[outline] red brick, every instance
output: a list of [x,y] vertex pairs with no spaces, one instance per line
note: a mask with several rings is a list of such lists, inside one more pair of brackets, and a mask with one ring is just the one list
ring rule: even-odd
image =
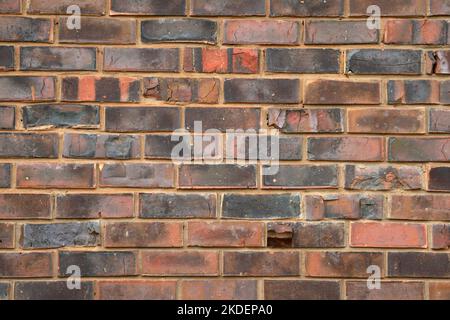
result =
[[405,44],[428,45],[444,45],[447,41],[447,29],[448,29],[446,21],[442,20],[415,20],[407,19],[405,20],[388,20],[385,24],[385,33],[383,42],[387,44]]
[[147,275],[172,276],[213,276],[219,274],[219,256],[217,252],[175,251],[142,251],[141,256],[142,261],[141,270],[142,274]]
[[350,16],[367,16],[367,8],[372,5],[380,6],[381,12],[381,16],[425,16],[427,9],[426,0],[403,0],[399,1],[385,0],[350,0]]
[[441,220],[450,221],[450,195],[429,195],[415,195],[411,196],[405,195],[393,195],[391,201],[391,208],[390,219],[413,220]]
[[341,138],[308,138],[308,159],[314,161],[320,160],[325,161],[383,161],[385,158],[384,138],[380,137],[345,137]]
[[379,31],[375,29],[372,30],[367,27],[367,21],[339,21],[311,20],[305,22],[305,44],[376,44],[379,40]]
[[449,63],[450,57],[450,50],[440,50],[436,51],[428,51],[425,57],[426,59],[426,73],[431,75],[432,74],[450,74],[450,67]]
[[6,14],[13,13],[20,13],[21,11],[21,1],[19,0],[5,0],[0,3],[0,13],[8,13]]
[[389,160],[395,162],[446,162],[450,160],[450,138],[426,138],[394,137],[389,139],[388,143],[389,155]]
[[390,109],[357,109],[357,110],[348,110],[348,122],[349,124],[348,131],[352,133],[391,133],[395,134],[410,133],[425,133],[425,113],[423,109],[394,110]]
[[176,281],[133,280],[111,280],[107,281],[99,281],[97,285],[98,287],[98,299],[103,300],[174,300],[176,296],[176,287],[177,285]]
[[431,282],[429,285],[429,294],[430,300],[450,300],[450,283],[448,282]]
[[145,164],[123,164],[105,164],[100,166],[100,187],[125,188],[170,188],[174,186],[174,166],[171,164],[149,163]]
[[388,104],[438,104],[440,100],[440,82],[433,80],[390,80],[388,83]]
[[50,195],[38,194],[0,194],[0,219],[14,220],[27,219],[51,219],[51,200]]
[[437,249],[435,250],[441,249],[445,250],[450,248],[450,224],[436,224],[432,226],[432,243],[431,245],[432,249]]
[[15,51],[13,46],[0,46],[0,70],[3,71],[10,71],[14,70],[15,66]]
[[181,298],[185,300],[257,300],[257,282],[254,280],[185,280],[181,282]]
[[264,244],[264,224],[255,222],[188,222],[188,232],[187,245],[194,247],[262,247]]
[[346,283],[346,292],[348,300],[424,300],[424,282],[381,282],[381,289],[372,290],[368,289],[367,283],[366,281],[362,282],[351,281]]
[[173,223],[151,222],[147,223],[137,222],[116,222],[112,223],[108,223],[105,228],[104,239],[104,246],[108,248],[152,247],[181,247],[183,242],[182,235],[182,225],[178,223]]
[[1,130],[8,129],[14,129],[15,127],[15,108],[12,106],[0,106],[0,128]]
[[430,14],[431,16],[440,15],[450,15],[450,5],[448,2],[448,0],[430,0]]
[[426,225],[422,224],[392,223],[381,223],[377,222],[365,223],[356,222],[351,224],[351,235],[350,244],[352,247],[381,248],[427,248],[427,238]]
[[434,133],[450,133],[450,110],[444,109],[430,108],[429,115],[429,132]]
[[271,44],[275,45],[288,44],[299,44],[301,27],[297,22],[278,20],[225,20],[224,41],[225,44]]
[[15,247],[15,235],[14,237],[15,231],[15,225],[11,223],[0,223],[0,249],[11,249]]
[[[0,41],[7,42],[38,42],[49,43],[53,42],[53,22],[51,19],[20,17],[11,17],[3,16],[0,22]],[[30,30],[34,30],[31,33]]]
[[11,253],[0,253],[0,264],[3,268],[0,268],[0,278],[35,278],[52,277],[54,272],[53,267],[53,256],[51,252],[17,253],[9,252]]

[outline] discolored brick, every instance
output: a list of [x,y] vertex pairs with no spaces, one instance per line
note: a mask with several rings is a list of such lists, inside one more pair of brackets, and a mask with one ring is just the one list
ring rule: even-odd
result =
[[292,16],[299,17],[334,17],[343,16],[344,12],[344,0],[331,0],[309,1],[281,0],[270,0],[270,16],[284,16],[288,17]]
[[14,293],[15,291],[14,300],[65,300],[69,301],[86,300],[94,300],[94,283],[91,281],[80,281],[80,289],[74,290],[69,289],[66,281],[21,281],[15,283]]
[[450,254],[444,253],[407,252],[389,252],[387,256],[388,268],[388,277],[429,278],[450,278]]
[[342,21],[310,20],[305,22],[305,44],[376,44],[379,40],[379,31],[375,29],[368,29],[366,21]]
[[10,164],[0,164],[0,188],[10,188],[11,186],[11,175],[12,165]]
[[173,281],[139,280],[106,280],[98,282],[98,292],[100,300],[174,300],[176,296],[177,281]]
[[3,268],[0,268],[0,278],[44,278],[53,276],[53,254],[50,252],[19,253],[13,252],[4,252],[0,254],[0,264]]
[[257,296],[257,282],[254,280],[217,280],[183,280],[181,283],[181,297],[185,300],[256,300]]
[[389,160],[395,162],[445,162],[450,160],[450,138],[424,138],[402,137],[391,137],[388,141]]
[[51,219],[51,200],[50,195],[40,194],[0,194],[0,219],[14,220],[29,219]]
[[441,250],[439,249],[445,250],[450,248],[450,224],[436,224],[432,226],[432,239],[431,248],[437,250]]
[[370,162],[377,161],[383,161],[385,157],[384,142],[384,138],[380,137],[346,137],[342,138],[308,138],[308,159],[314,161],[320,160],[325,161],[366,161]]
[[55,48],[49,47],[21,47],[20,52],[20,70],[53,71],[96,71],[96,48],[59,47]]
[[433,108],[430,108],[429,113],[429,132],[434,133],[450,133],[450,110]]
[[267,300],[339,300],[340,296],[340,283],[337,281],[322,281],[300,280],[264,280],[264,298]]
[[0,22],[0,41],[5,42],[36,42],[49,43],[53,42],[53,21],[50,19],[38,18],[3,16]]
[[174,166],[171,164],[103,164],[100,169],[100,186],[104,187],[123,188],[170,188],[174,186]]
[[350,16],[368,16],[367,8],[372,5],[377,5],[381,10],[381,16],[425,16],[427,11],[426,0],[404,0],[400,1],[380,0],[350,0]]
[[12,106],[0,106],[0,128],[1,130],[8,129],[14,129],[15,127],[15,108]]
[[266,63],[265,70],[269,72],[279,73],[315,73],[313,74],[326,73],[337,74],[340,70],[340,51],[332,49],[288,49],[270,48],[266,50]]
[[42,134],[20,133],[0,133],[0,158],[57,158],[58,154],[58,134]]
[[165,48],[124,48],[114,47],[112,48],[105,48],[104,53],[104,70],[109,71],[127,71],[150,72],[179,72],[179,49]]
[[438,104],[440,99],[439,95],[440,93],[439,82],[434,80],[390,80],[388,83],[388,104]]
[[[68,8],[73,5],[73,1],[69,0],[60,0],[56,2],[51,0],[30,0],[29,3],[27,12],[31,14],[42,14],[49,15],[56,14],[60,15],[64,14],[68,14]],[[105,5],[104,1],[100,0],[77,0],[76,4],[80,9],[82,15],[92,15],[99,16],[105,14]]]
[[293,21],[279,20],[264,20],[225,20],[224,25],[224,44],[255,44],[290,45],[298,44],[300,40],[301,25],[298,23]]
[[163,0],[146,0],[142,1],[128,0],[111,0],[111,8],[110,15],[128,15],[159,16],[163,15],[178,16],[185,15],[186,11],[186,0],[171,0],[170,2]]
[[16,101],[20,102],[29,101],[33,102],[44,101],[51,101],[55,100],[56,94],[56,77],[24,76],[2,76],[0,79],[0,101]]
[[443,220],[450,221],[450,196],[446,195],[429,195],[393,195],[391,199],[391,206],[390,217],[391,219],[410,220]]
[[428,190],[433,191],[450,191],[450,167],[438,166],[440,167],[431,167],[428,172]]
[[14,55],[15,51],[13,46],[0,46],[0,70],[3,71],[9,71],[14,70],[15,66],[15,60]]
[[238,0],[193,0],[191,10],[191,14],[195,16],[265,16],[265,0],[248,0],[244,1]]
[[392,281],[388,282],[382,281],[380,290],[372,290],[368,289],[367,282],[350,281],[346,283],[346,292],[348,300],[424,300],[424,282],[394,282]]
[[338,177],[337,168],[335,165],[327,166],[297,165],[281,165],[277,173],[268,175],[263,175],[263,187],[269,189],[320,189],[337,188],[338,186],[337,175]]
[[13,249],[15,246],[15,225],[11,223],[0,223],[0,249]]

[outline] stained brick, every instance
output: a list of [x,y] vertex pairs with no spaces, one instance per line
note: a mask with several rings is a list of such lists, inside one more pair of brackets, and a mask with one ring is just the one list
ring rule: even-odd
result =
[[429,132],[436,133],[450,133],[450,110],[433,108],[430,108],[429,113]]
[[436,250],[441,249],[445,250],[450,248],[450,224],[436,224],[432,226],[432,239],[431,248]]
[[11,185],[11,175],[12,165],[10,164],[0,164],[0,188],[9,188]]
[[0,46],[0,70],[5,71],[15,70],[14,69],[15,65],[14,52],[15,52],[13,46]]
[[392,109],[357,109],[348,111],[348,131],[352,133],[397,133],[401,134],[406,133],[425,133],[425,114],[424,110],[420,109],[394,110]]
[[34,102],[41,101],[51,101],[55,100],[56,94],[56,77],[22,76],[10,76],[8,77],[0,77],[0,101],[30,101]]
[[259,277],[268,276],[274,277],[291,276],[295,276],[300,274],[300,260],[298,252],[282,252],[278,251],[276,252],[224,252],[224,268],[223,272],[225,276],[255,276]]
[[58,152],[58,134],[41,134],[19,133],[0,133],[0,158],[57,158]]
[[0,249],[11,249],[15,247],[15,225],[11,223],[0,223]]
[[9,283],[0,283],[0,301],[4,300],[8,300],[10,297],[11,287]]
[[21,1],[19,0],[4,0],[0,5],[0,13],[4,13],[8,14],[13,13],[20,13],[21,11]]
[[27,219],[50,219],[51,215],[51,200],[50,195],[40,194],[0,194],[0,219],[14,220]]
[[122,281],[124,280],[106,281],[98,281],[98,292],[100,300],[174,300],[176,296],[177,282],[173,281],[137,280],[130,280]]
[[423,278],[450,278],[450,254],[442,253],[409,252],[389,252],[387,256],[388,270],[388,277],[400,277]]
[[224,44],[256,44],[291,45],[298,44],[300,40],[301,25],[297,22],[282,20],[226,20],[224,26]]
[[191,4],[192,8],[190,13],[195,16],[265,16],[265,0],[244,0],[246,1],[238,0],[194,0]]
[[270,48],[266,50],[266,71],[277,73],[312,73],[316,74],[321,73],[328,73],[337,74],[340,70],[340,51],[332,49],[282,49]]
[[268,300],[339,300],[340,296],[340,283],[337,281],[322,281],[300,280],[264,280],[264,297]]
[[111,8],[110,15],[136,15],[151,16],[155,15],[159,16],[166,15],[174,16],[183,15],[186,13],[186,0],[171,0],[170,2],[163,0],[146,0],[142,1],[128,0],[111,0]]
[[450,50],[439,50],[437,51],[431,51],[427,52],[425,57],[426,65],[426,70],[427,74],[450,74],[450,66],[448,61],[450,60]]
[[381,289],[373,290],[368,289],[367,282],[350,281],[346,283],[346,292],[348,300],[424,300],[424,283],[420,282],[381,282]]
[[270,0],[270,16],[285,16],[310,17],[315,16],[322,17],[336,17],[344,15],[344,0],[332,0],[308,1],[278,0]]
[[[51,0],[29,0],[28,13],[33,14],[44,14],[49,15],[56,14],[60,15],[69,13],[67,11],[70,6],[74,4],[72,0],[60,0],[56,2]],[[81,15],[92,15],[99,16],[105,14],[105,4],[103,0],[77,0],[76,4],[81,10]]]
[[20,253],[10,252],[0,253],[0,265],[3,265],[0,269],[0,278],[38,278],[53,277],[53,256],[51,252]]
[[131,188],[170,188],[174,186],[174,168],[172,164],[106,164],[101,166],[100,175],[100,186],[105,187],[122,188],[126,187]]
[[439,82],[434,80],[390,80],[388,83],[388,104],[438,104],[440,97],[440,91]]
[[264,188],[273,189],[318,189],[337,188],[338,184],[337,177],[338,176],[337,167],[333,165],[327,166],[297,165],[282,165],[276,174],[263,175],[263,182]]
[[393,195],[391,201],[391,209],[390,218],[394,219],[409,220],[443,220],[450,221],[450,196],[446,195],[414,195],[410,196],[406,195]]
[[406,19],[404,20],[388,20],[385,24],[385,33],[383,42],[387,44],[398,44],[403,45],[407,44],[426,45],[445,45],[447,41],[447,28],[448,30],[447,22],[443,20],[416,20]]
[[308,138],[308,159],[311,160],[336,161],[383,161],[385,157],[384,146],[384,138],[378,137],[346,137],[342,138]]
[[381,8],[381,16],[425,16],[427,11],[426,0],[403,0],[399,1],[383,0],[350,0],[350,16],[368,16],[367,9],[370,5],[375,5]]
[[450,138],[421,138],[399,137],[393,137],[388,140],[389,154],[389,160],[396,162],[445,162],[450,160]]
[[1,130],[6,129],[14,129],[15,127],[15,108],[12,106],[0,106],[0,128]]
[[181,298],[187,300],[255,300],[257,297],[257,282],[254,280],[221,280],[212,279],[208,280],[185,280],[181,282]]
[[56,48],[48,47],[22,47],[20,53],[20,66],[21,70],[52,71],[96,71],[96,48],[60,47]]
[[4,16],[0,21],[0,41],[9,42],[37,42],[48,43],[53,42],[53,23],[52,19],[20,17],[10,17]]
[[113,107],[105,107],[106,121],[106,130],[112,132],[133,132],[137,131],[142,132],[156,132],[160,131],[165,132],[171,132],[179,128],[180,128],[180,109],[175,107],[129,107],[125,108]]
[[179,72],[179,49],[165,48],[105,48],[104,53],[104,70],[109,71],[117,71],[160,72]]
[[448,2],[448,0],[430,0],[430,15],[434,16],[437,15],[450,15],[450,6]]
[[433,191],[450,191],[450,167],[438,166],[440,167],[433,167],[429,169],[428,174],[428,190]]
[[94,283],[90,281],[80,281],[80,289],[74,290],[69,289],[66,281],[21,281],[15,283],[14,293],[15,292],[14,300],[65,300],[69,301],[78,300],[94,300]]
[[379,31],[375,29],[368,29],[366,21],[337,21],[315,20],[311,20],[305,22],[305,44],[376,44],[379,40]]

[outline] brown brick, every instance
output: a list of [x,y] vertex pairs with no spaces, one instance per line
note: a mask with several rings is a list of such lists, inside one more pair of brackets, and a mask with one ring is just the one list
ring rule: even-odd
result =
[[36,278],[53,277],[53,256],[51,252],[17,253],[10,252],[8,253],[0,253],[0,264],[3,268],[0,268],[0,278]]
[[450,110],[444,109],[430,108],[429,115],[429,132],[434,133],[450,133]]
[[440,99],[440,91],[439,82],[434,80],[390,80],[388,83],[388,104],[438,104]]
[[[30,0],[28,8],[28,13],[33,14],[40,14],[51,15],[55,14],[59,15],[63,15],[67,14],[67,8],[74,4],[72,0],[60,0],[56,2],[52,0]],[[99,16],[105,14],[105,4],[103,0],[77,0],[76,5],[80,7],[82,15],[92,15]]]
[[367,8],[372,5],[378,6],[381,10],[381,16],[425,16],[427,11],[426,0],[403,0],[399,1],[383,0],[350,0],[350,16],[367,16]]
[[417,190],[422,189],[423,185],[422,179],[423,171],[420,167],[404,166],[397,167],[389,166],[378,166],[356,165],[347,165],[345,168],[345,188],[352,190],[372,190],[376,191],[405,190]]
[[314,2],[312,1],[303,1],[281,0],[270,0],[270,16],[284,16],[289,17],[293,16],[300,17],[323,17],[334,17],[343,16],[344,12],[344,0],[331,0]]
[[262,247],[264,244],[264,224],[256,222],[188,222],[188,230],[187,245],[193,247]]
[[56,94],[56,77],[22,76],[8,76],[6,77],[0,77],[0,101],[17,101],[21,102],[28,101],[34,102],[43,101],[51,101],[55,100]]
[[100,172],[100,186],[105,187],[122,188],[126,187],[133,188],[170,188],[174,186],[174,166],[171,164],[149,164],[107,164],[101,165]]
[[391,219],[412,220],[443,220],[450,221],[450,195],[415,195],[411,196],[405,195],[393,195],[391,201],[391,212],[390,217]]
[[0,106],[0,128],[1,130],[8,129],[14,129],[15,127],[15,108],[12,106]]
[[108,248],[152,247],[181,247],[183,242],[182,237],[182,225],[178,223],[164,223],[158,222],[144,223],[122,222],[118,222],[116,223],[108,223],[105,228],[104,246]]
[[217,280],[185,280],[181,282],[181,297],[185,300],[257,300],[257,281],[253,280]]
[[91,17],[83,17],[81,20],[81,30],[67,28],[67,22],[68,18],[59,18],[59,42],[64,43],[82,43],[105,44],[136,44],[136,22],[132,19],[118,19]]
[[0,13],[4,14],[15,13],[20,13],[21,11],[21,1],[19,0],[5,0],[0,3]]
[[100,300],[174,300],[176,296],[176,292],[177,282],[175,281],[135,280],[111,280],[109,281],[98,281],[98,292]]
[[388,269],[388,277],[429,278],[450,278],[450,254],[444,253],[407,252],[389,252],[387,257]]
[[58,154],[58,134],[42,134],[20,133],[0,133],[0,158],[57,158]]
[[450,160],[450,138],[421,138],[399,137],[393,137],[388,140],[389,156],[389,160],[395,162],[445,162]]
[[0,194],[0,219],[14,220],[27,219],[51,219],[51,202],[50,195],[38,194]]
[[364,278],[368,278],[367,267],[374,265],[378,266],[383,270],[384,261],[383,253],[377,253],[373,252],[369,253],[363,252],[306,252],[305,257],[306,275],[313,277],[337,277]]
[[348,111],[348,122],[349,124],[348,131],[352,133],[391,133],[395,134],[412,133],[425,133],[425,112],[421,109],[395,110],[389,109],[357,109]]
[[384,138],[380,137],[345,137],[343,138],[308,138],[308,159],[314,161],[320,160],[325,161],[383,161],[385,157],[384,144]]
[[448,282],[432,282],[430,283],[429,284],[429,296],[430,300],[450,300],[450,283]]
[[[440,84],[440,103],[443,104],[450,105],[450,81],[446,80],[448,81],[442,81]],[[450,44],[450,40],[449,38],[449,42]],[[450,32],[449,33],[450,35]]]
[[0,46],[0,70],[3,71],[9,71],[14,70],[15,66],[15,60],[14,55],[15,51],[13,46]]
[[377,290],[372,290],[368,289],[367,282],[348,281],[346,285],[347,300],[424,300],[424,282],[381,282],[381,288]]
[[141,272],[145,275],[174,276],[213,276],[219,274],[219,256],[217,252],[195,251],[144,251],[141,253],[142,259]]
[[171,132],[179,128],[180,128],[180,109],[175,107],[129,107],[125,108],[115,107],[105,107],[106,127],[106,131],[115,132],[147,132],[158,131]]
[[96,71],[96,48],[90,48],[62,47],[55,48],[49,47],[21,47],[20,52],[20,69],[23,70],[50,71]]
[[158,15],[156,16],[168,15],[172,16],[185,15],[186,11],[186,0],[171,0],[170,2],[162,0],[139,1],[131,0],[111,0],[111,8],[110,15],[138,15],[149,16]]
[[20,17],[11,17],[3,16],[0,22],[0,41],[5,42],[39,42],[48,43],[53,42],[53,22],[51,19]]
[[300,274],[300,258],[298,252],[224,252],[223,255],[224,267],[223,272],[225,276],[254,276],[261,277],[268,276],[272,277],[291,276],[296,276]]
[[11,186],[11,175],[12,165],[10,164],[0,164],[0,188],[10,188]]
[[56,217],[60,219],[92,219],[101,218],[105,219],[114,218],[128,218],[133,217],[133,194],[59,194],[56,198]]
[[437,15],[450,15],[450,6],[448,2],[448,0],[430,0],[430,15],[434,16]]
[[319,104],[317,105],[326,104],[332,105],[335,104],[367,104],[372,105],[381,103],[380,88],[380,84],[374,81],[368,82],[362,82],[335,80],[310,80],[306,82],[305,104]]
[[340,300],[340,283],[337,281],[322,281],[300,280],[264,280],[264,298],[267,300]]
[[450,74],[450,66],[448,61],[450,60],[450,50],[439,50],[437,51],[431,51],[427,52],[425,56],[426,60],[426,73],[431,75],[432,74]]
[[11,285],[8,283],[0,282],[0,301],[5,300],[9,300],[11,295],[11,290],[12,292]]
[[299,165],[281,165],[277,173],[272,175],[263,175],[263,184],[265,189],[320,189],[337,188],[338,186],[337,175],[338,177],[337,166],[333,165],[327,166]]
[[248,0],[244,1],[238,0],[193,0],[191,10],[191,15],[198,16],[265,16],[265,0]]
[[433,167],[429,169],[428,174],[428,190],[433,191],[446,191],[446,192],[450,191],[450,167],[438,166],[440,167]]
[[450,248],[450,224],[436,224],[432,226],[432,241],[431,245],[432,249],[437,249],[435,250],[441,249],[445,250]]
[[404,20],[390,20],[386,21],[385,26],[384,43],[389,44],[404,44],[427,45],[445,45],[447,41],[447,22],[443,20],[416,20],[406,19]]
[[218,103],[220,86],[219,79],[207,78],[198,79],[178,78],[144,78],[144,95],[146,98],[169,103],[200,103],[213,104]]
[[311,20],[305,22],[305,44],[376,44],[379,40],[379,31],[375,29],[372,30],[367,27],[367,21],[339,21]]
[[275,45],[288,44],[299,44],[301,27],[297,22],[282,20],[226,20],[224,26],[224,44],[271,44]]
[[91,281],[82,281],[80,284],[80,289],[74,290],[69,289],[66,281],[21,281],[19,282],[15,282],[15,287],[14,291],[15,293],[14,300],[64,300],[68,301],[87,300],[94,300],[94,283]]
[[11,223],[0,223],[0,249],[11,249],[15,247],[15,235],[14,237],[15,231],[15,225]]
[[124,48],[114,47],[112,48],[105,48],[104,53],[104,70],[109,71],[117,71],[160,72],[179,72],[179,49],[165,48]]
[[90,189],[95,187],[94,174],[95,169],[94,165],[88,164],[55,164],[36,163],[32,164],[21,164],[17,165],[17,188],[31,188],[64,189],[66,188],[71,189]]

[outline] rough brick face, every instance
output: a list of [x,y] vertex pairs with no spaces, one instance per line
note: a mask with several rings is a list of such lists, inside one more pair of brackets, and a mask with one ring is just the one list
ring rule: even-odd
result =
[[[450,299],[450,3],[445,0],[0,0],[0,300],[427,300]],[[73,266],[81,267],[81,290],[70,290],[65,280],[73,280]],[[381,289],[371,291],[366,280],[373,279],[373,266],[381,268]]]

